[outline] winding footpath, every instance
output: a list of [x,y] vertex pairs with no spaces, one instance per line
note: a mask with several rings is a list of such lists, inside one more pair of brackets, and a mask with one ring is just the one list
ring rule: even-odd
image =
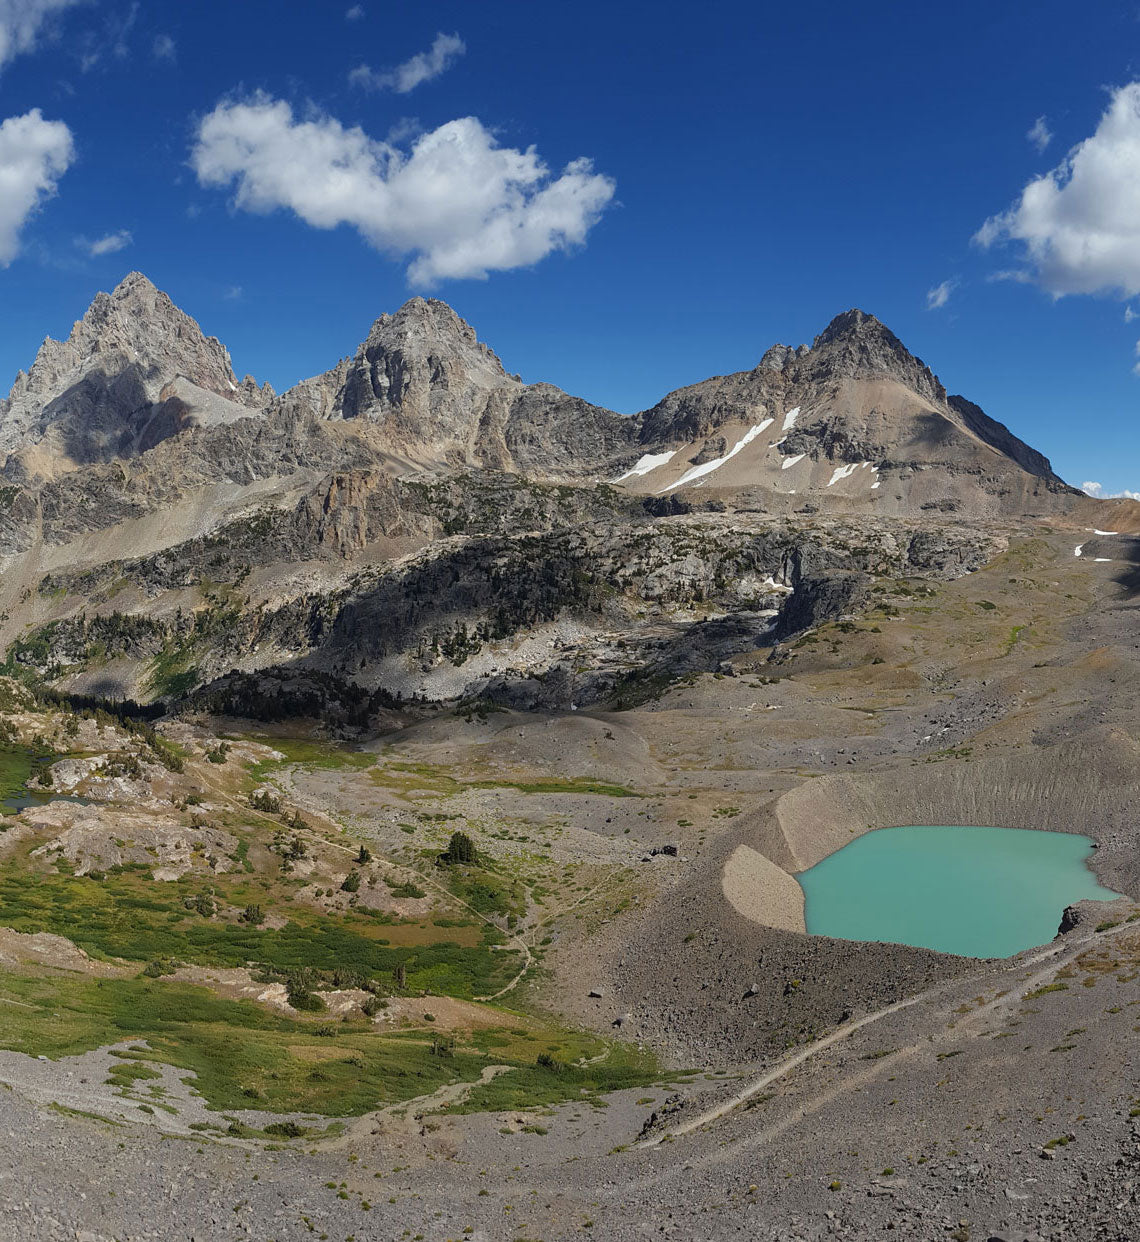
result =
[[[980,973],[957,978],[863,1016],[844,1025],[772,1066],[727,1099],[691,1118],[635,1144],[635,1149],[651,1149],[719,1120],[774,1083],[784,1078],[799,1066],[849,1038],[861,1030],[903,1010],[931,1001],[983,978],[992,979],[991,973]],[[1023,978],[1018,987],[1001,994],[968,1015],[970,1023],[993,1010],[1019,1002],[1025,995],[1053,978],[1058,971],[1093,945],[1116,935],[1137,931],[1137,924],[1123,924],[1099,933],[1095,932],[1061,944],[1054,943],[1010,964],[1010,969],[1021,971],[1049,961],[1048,966]],[[763,1135],[764,1140],[776,1136],[774,1131]]]

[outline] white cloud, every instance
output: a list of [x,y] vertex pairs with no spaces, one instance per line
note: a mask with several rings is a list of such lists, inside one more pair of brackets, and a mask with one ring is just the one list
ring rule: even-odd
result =
[[1137,318],[1137,313],[1131,307],[1126,305],[1124,311],[1124,321],[1126,324],[1130,323]]
[[1140,293],[1140,81],[1115,90],[1094,134],[1075,147],[1057,168],[1028,184],[1011,210],[988,219],[973,239],[984,248],[1005,241],[1022,242],[1036,282],[1056,297],[1072,294],[1118,291],[1129,297]]
[[63,122],[45,120],[38,108],[23,115],[11,117],[0,124],[0,267],[7,267],[18,252],[21,229],[40,203],[53,194],[59,179],[71,164],[74,154],[72,134]]
[[407,93],[423,83],[439,77],[466,51],[465,45],[457,34],[448,35],[439,33],[428,51],[418,54],[391,70],[377,71],[363,64],[349,72],[349,80],[352,84],[373,90],[390,89],[402,94]]
[[231,285],[224,291],[223,296],[226,300],[235,301],[241,300],[244,294],[244,288],[240,285]]
[[94,240],[82,237],[76,238],[76,244],[92,257],[98,257],[119,252],[131,244],[133,240],[132,234],[127,230],[123,229]]
[[928,310],[939,309],[945,306],[957,284],[956,280],[951,279],[944,281],[928,290],[926,296],[926,304]]
[[1053,135],[1047,124],[1046,116],[1038,116],[1026,136],[1027,140],[1036,147],[1038,153],[1043,153],[1052,140]]
[[1091,481],[1087,481],[1081,484],[1081,490],[1091,497],[1098,498],[1126,498],[1140,501],[1140,492],[1126,489],[1117,492],[1105,493],[1102,483]]
[[152,46],[152,55],[157,60],[168,60],[172,61],[176,59],[176,42],[169,34],[160,34],[155,37]]
[[365,15],[365,11],[362,5],[356,4],[349,8],[345,14],[345,19],[350,22],[360,21]]
[[454,120],[416,138],[407,151],[318,112],[298,121],[288,103],[260,94],[244,102],[222,101],[200,123],[191,160],[201,185],[235,187],[235,206],[261,214],[285,207],[316,228],[331,229],[346,223],[357,230],[373,247],[394,254],[412,256],[408,278],[417,285],[430,285],[441,279],[485,278],[489,272],[531,266],[552,252],[580,245],[612,198],[615,186],[611,178],[594,172],[589,159],[575,159],[555,178],[532,146],[525,151],[498,145],[493,135],[473,116]]
[[46,22],[54,15],[83,1],[79,0],[0,0],[0,68],[19,54],[31,52],[34,48]]

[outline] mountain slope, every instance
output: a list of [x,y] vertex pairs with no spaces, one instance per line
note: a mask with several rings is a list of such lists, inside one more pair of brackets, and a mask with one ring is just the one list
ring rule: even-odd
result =
[[895,514],[934,509],[973,515],[1048,513],[1065,508],[1078,494],[1054,474],[1048,461],[963,397],[948,397],[939,379],[873,316],[853,309],[837,317],[809,347],[772,346],[754,370],[711,379],[673,392],[639,418],[644,468],[624,482],[638,491],[664,494],[686,489],[748,493],[746,502],[787,513],[809,502],[831,508]]
[[[859,609],[877,577],[962,575],[985,563],[1006,538],[989,521],[1071,513],[1082,522],[1098,503],[1067,488],[1042,457],[969,402],[956,397],[876,319],[857,310],[839,316],[809,347],[772,346],[754,369],[681,388],[642,414],[627,418],[542,383],[524,384],[445,302],[415,298],[377,319],[354,354],[280,395],[234,379],[227,352],[143,277],[132,274],[110,295],[100,294],[65,343],[47,342],[0,412],[8,485],[0,491],[0,641],[19,664],[58,685],[88,693],[165,699],[228,675],[331,676],[373,692],[447,698],[473,695],[529,705],[636,699],[664,681]],[[1090,524],[1122,530],[1112,517]]]
[[543,477],[581,477],[611,467],[635,446],[636,428],[628,418],[571,396],[548,384],[527,385],[505,371],[498,357],[476,337],[475,331],[444,302],[416,297],[394,313],[380,316],[355,354],[327,372],[288,390],[273,410],[353,422],[358,433],[410,465],[431,469],[473,467],[512,471]]
[[259,411],[274,394],[268,386],[259,388],[250,376],[238,384],[227,351],[214,337],[205,337],[197,324],[140,273],[130,273],[111,294],[98,293],[84,316],[75,324],[66,342],[46,338],[29,372],[18,373],[8,398],[0,402],[0,458],[6,459],[5,472],[10,478],[51,477],[70,469],[115,458],[129,458],[188,428],[228,423]]

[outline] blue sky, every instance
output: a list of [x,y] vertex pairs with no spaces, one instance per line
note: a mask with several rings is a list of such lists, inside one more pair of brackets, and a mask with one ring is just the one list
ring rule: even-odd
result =
[[282,388],[350,354],[376,316],[418,291],[446,298],[515,371],[629,413],[684,383],[754,365],[769,343],[809,341],[837,313],[855,304],[878,315],[947,382],[1047,454],[1069,481],[1098,480],[1107,492],[1140,488],[1138,347],[1140,294],[1140,86],[1140,9],[1133,5],[960,3],[956,5],[711,3],[433,4],[0,0],[0,387],[31,361],[43,335],[64,336],[95,293],[137,267],[230,347],[236,369]]

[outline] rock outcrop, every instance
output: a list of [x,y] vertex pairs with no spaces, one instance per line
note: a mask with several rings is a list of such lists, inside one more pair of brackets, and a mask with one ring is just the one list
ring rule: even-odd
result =
[[636,428],[629,419],[569,395],[549,383],[523,384],[519,376],[507,374],[495,352],[478,340],[474,329],[443,301],[415,297],[393,314],[381,315],[356,353],[325,374],[306,380],[284,394],[272,411],[346,421],[375,445],[410,466],[451,469],[475,467],[543,477],[579,478],[614,468],[635,447]]
[[700,487],[718,495],[733,494],[778,512],[801,510],[805,503],[833,510],[860,510],[897,514],[929,509],[975,515],[1062,512],[1080,497],[1053,472],[1048,460],[964,398],[949,396],[939,378],[875,317],[855,308],[836,317],[809,347],[772,346],[753,370],[714,378],[672,392],[638,418],[640,445],[648,458],[659,462],[625,484],[655,494]]
[[0,458],[6,459],[5,473],[16,479],[54,476],[66,470],[115,458],[129,458],[190,427],[232,422],[259,412],[274,394],[247,376],[239,385],[226,350],[214,337],[205,337],[198,325],[137,271],[127,276],[111,294],[99,293],[64,342],[46,338],[29,372],[19,372],[7,399],[0,401]]
[[1004,543],[984,529],[984,518],[1061,510],[1073,495],[1039,455],[968,401],[948,397],[934,374],[873,316],[849,310],[806,347],[772,346],[755,369],[681,388],[641,415],[623,416],[544,383],[524,384],[445,302],[415,298],[377,320],[353,355],[279,396],[249,379],[238,383],[224,348],[138,273],[99,296],[65,342],[47,341],[0,409],[0,449],[8,482],[0,491],[0,640],[20,664],[81,693],[168,699],[221,678],[278,674],[308,702],[321,678],[371,694],[482,699],[556,711],[594,702],[635,705],[679,677],[730,666],[734,656],[859,609],[877,575],[955,576],[978,567]]

